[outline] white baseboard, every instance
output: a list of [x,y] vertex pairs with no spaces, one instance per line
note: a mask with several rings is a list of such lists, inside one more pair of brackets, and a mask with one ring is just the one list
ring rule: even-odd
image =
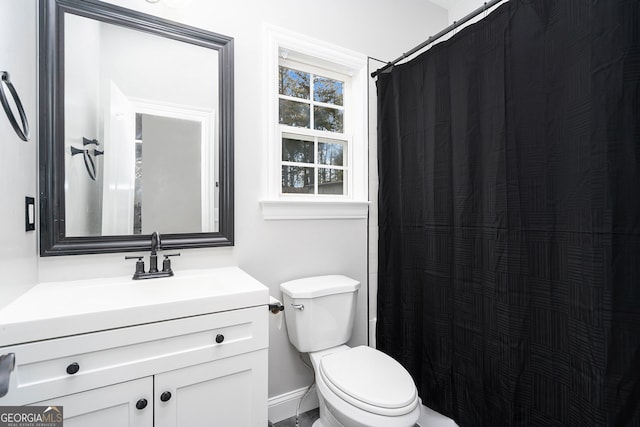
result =
[[[275,423],[294,416],[296,415],[296,410],[299,403],[307,389],[306,387],[286,393],[268,399],[268,417],[271,422]],[[302,403],[300,410],[301,413],[317,408],[319,406],[317,394],[314,386]]]

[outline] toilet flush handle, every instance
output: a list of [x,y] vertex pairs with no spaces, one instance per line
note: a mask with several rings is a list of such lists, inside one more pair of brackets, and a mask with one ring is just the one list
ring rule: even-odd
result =
[[295,309],[302,311],[304,310],[304,305],[302,304],[291,304],[291,306]]

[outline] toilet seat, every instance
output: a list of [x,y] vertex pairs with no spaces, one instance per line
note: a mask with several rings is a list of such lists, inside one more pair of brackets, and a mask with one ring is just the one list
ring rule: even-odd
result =
[[418,404],[418,397],[414,383],[408,372],[396,361],[384,353],[366,346],[360,346],[324,356],[320,362],[319,372],[323,381],[332,392],[345,401],[354,406],[371,413],[386,416],[398,416],[406,414],[414,410]]

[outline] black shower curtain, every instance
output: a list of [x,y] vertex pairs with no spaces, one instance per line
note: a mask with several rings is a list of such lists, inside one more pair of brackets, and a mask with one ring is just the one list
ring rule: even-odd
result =
[[378,80],[379,236],[378,347],[401,362],[412,374],[425,405],[455,419],[462,426],[640,426],[640,0],[511,0],[483,19],[411,61],[380,75]]

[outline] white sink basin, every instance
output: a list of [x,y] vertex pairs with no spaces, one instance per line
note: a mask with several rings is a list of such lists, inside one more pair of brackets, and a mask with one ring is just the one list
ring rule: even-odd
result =
[[175,272],[175,277],[132,281],[130,276],[117,278],[45,283],[39,284],[0,311],[0,347],[34,341],[184,317],[269,304],[269,289],[237,267],[215,269],[182,271]]

